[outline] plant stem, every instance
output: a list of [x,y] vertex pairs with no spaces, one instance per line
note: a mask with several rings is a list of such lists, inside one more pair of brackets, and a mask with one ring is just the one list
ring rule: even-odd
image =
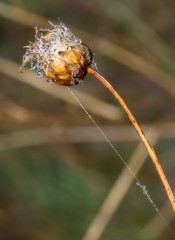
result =
[[123,99],[118,93],[106,79],[97,72],[94,70],[90,68],[88,68],[87,71],[87,73],[91,75],[101,82],[113,95],[118,101],[127,114],[130,120],[135,128],[141,139],[146,148],[146,149],[150,156],[154,164],[162,182],[166,191],[166,192],[171,204],[174,211],[175,213],[175,199],[172,191],[165,175],[157,157],[154,150],[151,146],[147,139],[138,123],[127,105]]

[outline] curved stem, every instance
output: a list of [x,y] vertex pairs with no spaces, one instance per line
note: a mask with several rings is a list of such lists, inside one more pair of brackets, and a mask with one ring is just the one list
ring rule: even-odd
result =
[[113,95],[118,101],[127,114],[130,120],[135,128],[141,139],[146,148],[146,149],[150,156],[154,164],[162,182],[166,191],[166,192],[171,204],[174,211],[175,213],[175,199],[172,191],[170,187],[166,177],[161,166],[153,148],[151,146],[147,139],[138,123],[127,105],[123,99],[118,93],[106,79],[97,72],[94,70],[90,68],[88,68],[87,71],[87,73],[91,75],[101,82]]

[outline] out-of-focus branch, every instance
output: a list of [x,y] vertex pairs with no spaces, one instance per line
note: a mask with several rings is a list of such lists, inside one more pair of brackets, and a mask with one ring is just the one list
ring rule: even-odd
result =
[[17,22],[21,24],[28,25],[26,26],[32,27],[36,26],[36,25],[40,27],[44,25],[42,24],[48,24],[48,20],[44,17],[38,15],[34,13],[32,13],[14,6],[0,2],[0,16],[6,18],[7,18],[13,21]]
[[43,111],[39,111],[28,109],[19,105],[20,104],[13,103],[9,101],[1,101],[0,106],[0,126],[1,128],[3,124],[7,125],[13,123],[11,122],[18,124],[20,123],[25,124],[25,123],[38,125],[41,126],[60,126],[58,127],[66,126],[83,125],[84,123],[81,118],[80,115],[81,113],[74,114],[73,117],[71,114],[71,119],[69,118],[65,118],[65,116],[57,114],[55,114]]
[[56,128],[50,129],[38,128],[36,129],[32,129],[17,131],[8,133],[1,136],[3,140],[0,143],[0,152],[3,151],[21,148],[25,147],[34,146],[51,143],[56,142],[57,139],[63,130],[63,128]]
[[58,125],[64,126],[68,124],[68,121],[65,120],[65,118],[63,119],[59,116],[52,114],[50,114],[46,112],[42,112],[30,110],[11,102],[7,101],[2,101],[0,104],[0,118],[1,126],[4,122],[5,123],[7,124],[12,122],[19,123],[39,124],[40,125],[44,124],[48,125],[49,124],[53,124],[53,123]]
[[[56,86],[55,84],[48,84],[42,79],[37,77],[35,73],[27,69],[25,69],[25,74],[23,74],[19,73],[19,68],[21,67],[17,64],[11,61],[4,59],[0,57],[0,72],[4,74],[25,84],[29,84],[29,85],[55,97],[63,100],[67,102],[76,106],[77,106],[75,101],[72,101],[72,98],[66,88]],[[77,90],[73,91],[77,93],[76,94],[81,100],[86,108],[90,111],[97,115],[101,116],[101,117],[109,119],[113,121],[120,121],[122,118],[121,110],[117,107],[110,104],[104,102],[88,95]]]
[[[5,133],[0,135],[0,151],[10,150],[13,149],[27,147],[35,145],[50,144],[54,143],[58,144],[63,143],[96,143],[103,142],[106,140],[96,133],[93,126],[74,126],[68,127],[61,125],[62,126],[45,127],[41,128],[36,128],[20,130],[13,131],[9,133]],[[117,142],[138,142],[139,139],[132,127],[127,125],[121,125],[119,126],[101,126],[104,132],[107,132],[109,137],[110,141]],[[161,138],[175,138],[175,131],[172,135],[173,130],[173,126],[169,129],[168,133],[166,127],[155,129],[154,126],[144,125],[145,132],[151,127],[152,130],[151,135],[151,141],[153,137],[153,132]],[[166,134],[163,133],[166,131]]]
[[[172,57],[172,50],[167,41],[162,38],[161,37],[154,29],[151,24],[149,24],[143,20],[143,18],[137,14],[123,2],[119,1],[115,1],[101,0],[102,1],[98,1],[98,4],[105,12],[107,16],[117,22],[126,22],[130,23],[128,27],[129,28],[124,29],[138,40],[138,41],[142,43],[142,47],[147,49],[157,58],[162,61],[164,65],[170,67],[171,65],[171,69],[174,69],[174,65]],[[117,15],[116,13],[116,9],[118,9]]]

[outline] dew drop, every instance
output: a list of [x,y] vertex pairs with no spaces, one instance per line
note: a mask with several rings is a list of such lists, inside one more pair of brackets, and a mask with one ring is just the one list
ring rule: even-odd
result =
[[48,79],[46,80],[48,84],[52,84],[53,82],[54,81],[50,78],[46,78]]
[[97,64],[94,60],[93,58],[92,62],[91,66],[93,66],[91,67],[97,71],[98,71],[98,69]]
[[70,45],[69,47],[68,45],[67,50],[70,51],[71,49]]
[[38,77],[42,77],[43,75],[43,71],[41,70],[37,70],[36,72]]
[[36,67],[33,61],[30,62],[31,67],[30,65],[30,70],[35,70],[36,68]]
[[83,84],[84,82],[84,81],[79,79],[78,83],[79,81],[79,84]]

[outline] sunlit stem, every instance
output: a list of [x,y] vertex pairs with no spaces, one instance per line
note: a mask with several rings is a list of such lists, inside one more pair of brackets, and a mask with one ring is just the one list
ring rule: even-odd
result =
[[174,211],[175,213],[175,199],[172,191],[165,175],[157,157],[154,150],[151,146],[147,139],[138,123],[133,115],[131,111],[123,99],[118,93],[106,79],[97,72],[94,70],[90,68],[88,68],[87,71],[87,73],[91,75],[101,82],[113,95],[118,101],[127,114],[129,118],[136,130],[139,135],[149,154],[154,164],[162,182],[166,191],[166,192],[171,204]]

